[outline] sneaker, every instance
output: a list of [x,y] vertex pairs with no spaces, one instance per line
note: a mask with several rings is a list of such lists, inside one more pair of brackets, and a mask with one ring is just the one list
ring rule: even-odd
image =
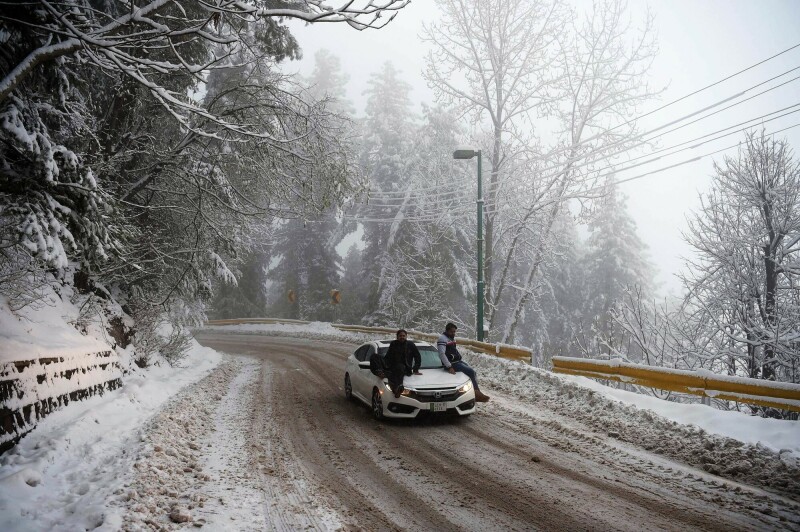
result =
[[490,399],[490,397],[486,395],[479,390],[475,390],[475,398],[476,402],[488,402]]

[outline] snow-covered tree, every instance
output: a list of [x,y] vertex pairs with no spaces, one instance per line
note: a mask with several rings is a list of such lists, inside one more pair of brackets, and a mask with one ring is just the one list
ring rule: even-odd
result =
[[701,209],[690,222],[687,239],[695,249],[696,258],[688,263],[689,271],[683,279],[688,291],[685,310],[689,324],[695,324],[705,332],[705,344],[694,346],[695,356],[733,365],[736,371],[749,377],[796,382],[800,382],[800,285],[800,162],[795,159],[787,142],[752,132],[748,133],[738,154],[715,164],[711,190],[702,197]]
[[309,92],[315,100],[326,102],[326,108],[331,111],[349,119],[355,114],[355,109],[346,94],[346,87],[349,80],[349,75],[342,71],[340,58],[325,49],[320,49],[315,55],[314,69],[307,82]]
[[[559,215],[552,230],[554,238],[552,240],[558,247],[553,251],[551,260],[544,264],[540,278],[542,286],[537,288],[538,296],[527,306],[519,328],[518,341],[525,345],[530,346],[533,351],[533,363],[540,367],[549,367],[552,356],[575,356],[580,348],[575,342],[577,334],[581,331],[585,310],[584,295],[582,291],[585,273],[581,267],[580,261],[583,245],[578,236],[575,222],[571,213],[565,212]],[[520,277],[527,272],[518,266],[516,275]]]
[[548,92],[556,79],[551,75],[556,59],[556,39],[565,22],[566,11],[560,2],[545,0],[494,0],[486,1],[464,0],[440,0],[438,4],[443,14],[441,20],[425,27],[425,39],[432,44],[425,74],[440,100],[453,105],[472,117],[476,123],[488,122],[490,148],[482,150],[488,153],[489,173],[486,190],[485,263],[486,299],[490,304],[487,309],[487,325],[491,328],[494,314],[492,304],[501,288],[495,276],[497,250],[498,196],[502,182],[511,180],[506,169],[518,148],[519,121],[524,121],[532,110],[549,98]]
[[210,313],[216,319],[244,318],[248,317],[259,318],[267,315],[266,268],[269,256],[265,251],[253,250],[248,253],[246,258],[236,274],[237,284],[225,283],[220,283],[215,291],[213,300],[210,305]]
[[363,253],[354,243],[349,249],[342,262],[342,276],[339,284],[341,295],[341,302],[335,311],[337,320],[350,324],[358,324],[367,313],[368,283],[364,283],[363,274],[364,269],[363,262]]
[[137,2],[70,0],[55,3],[44,1],[5,4],[0,16],[0,291],[23,298],[36,298],[36,290],[24,290],[24,280],[54,275],[69,282],[74,270],[90,279],[86,288],[117,298],[129,314],[141,318],[138,334],[143,337],[159,321],[152,316],[168,315],[183,323],[203,318],[203,303],[220,282],[234,284],[251,263],[249,251],[263,245],[258,232],[277,218],[315,217],[353,194],[353,165],[338,117],[322,102],[313,101],[298,84],[280,74],[275,63],[300,56],[299,46],[286,25],[287,17],[313,22],[342,22],[358,29],[382,27],[406,2],[292,2],[215,0],[201,3],[152,0]]
[[592,349],[606,354],[629,353],[623,343],[625,339],[624,331],[615,326],[611,313],[622,300],[628,290],[636,289],[647,296],[652,290],[652,266],[647,259],[647,247],[637,235],[635,224],[627,212],[626,199],[615,183],[611,176],[606,183],[603,197],[596,202],[596,213],[589,225],[590,232],[585,253],[581,260],[583,295],[583,330],[592,330],[591,338],[597,349]]
[[[296,301],[291,302],[282,297],[275,298],[276,304],[273,308],[277,315],[302,319],[331,320],[333,309],[330,302],[330,291],[339,288],[340,264],[335,247],[342,235],[338,209],[334,202],[323,206],[318,213],[303,219],[293,220],[286,224],[277,232],[274,253],[281,257],[279,265],[269,273],[275,289],[280,295],[292,290],[297,294]],[[350,112],[352,106],[346,97],[347,76],[341,72],[339,59],[326,51],[320,51],[315,56],[315,67],[310,78],[306,82],[312,99],[332,111],[339,121],[340,142],[344,144],[347,138],[352,136]],[[321,187],[336,183],[342,186],[342,190],[353,191],[349,183],[355,183],[359,175],[352,167],[347,174],[341,174],[341,167],[333,166],[317,168],[315,179]]]
[[[379,72],[373,74],[369,82],[369,87],[365,92],[367,99],[363,129],[361,163],[369,183],[370,191],[377,195],[401,193],[407,189],[411,176],[413,125],[414,116],[411,109],[410,85],[401,79],[400,74],[391,63],[387,61]],[[370,284],[367,306],[367,322],[379,324],[388,323],[391,319],[381,306],[382,293],[386,290],[388,280],[384,275],[392,234],[391,226],[382,221],[392,219],[401,212],[396,202],[392,203],[378,201],[368,208],[357,208],[362,218],[381,220],[380,222],[365,222],[364,237],[365,242],[364,257],[364,277]]]
[[[286,221],[276,232],[276,243],[272,251],[279,263],[267,274],[272,281],[272,289],[276,296],[270,314],[293,319],[332,321],[333,309],[331,302],[330,291],[339,288],[339,276],[338,255],[334,248],[334,243],[321,240],[316,227],[315,220],[297,220]],[[288,299],[289,290],[295,294],[294,302]]]
[[[469,250],[475,239],[475,221],[463,216],[465,212],[474,213],[474,179],[464,166],[452,165],[451,149],[459,143],[459,131],[454,111],[439,107],[431,108],[425,107],[424,121],[416,128],[404,194],[396,196],[396,200],[375,200],[376,204],[394,201],[397,209],[389,229],[386,257],[381,276],[383,280],[380,296],[380,306],[395,324],[429,330],[445,319],[462,321],[467,298],[475,295],[475,257]],[[475,328],[469,320],[465,332]]]
[[[637,105],[652,95],[644,79],[654,51],[648,20],[639,36],[631,38],[623,30],[627,24],[622,1],[614,0],[596,3],[585,18],[581,18],[560,1],[489,0],[441,0],[442,22],[428,26],[425,34],[434,47],[425,74],[440,98],[470,114],[478,126],[488,130],[489,180],[487,191],[486,247],[487,319],[492,335],[499,334],[502,341],[513,341],[524,312],[540,294],[542,269],[559,247],[552,242],[552,229],[567,198],[585,196],[604,163],[604,158],[629,145],[635,134],[635,123],[610,128],[634,112]],[[528,266],[518,282],[510,282],[522,264]],[[546,148],[539,139],[546,133],[556,141]],[[533,117],[542,116],[541,125]],[[559,124],[548,130],[547,124]]]
[[77,261],[78,267],[155,305],[177,296],[195,297],[207,295],[216,278],[232,282],[255,218],[292,217],[306,210],[316,213],[348,195],[347,157],[338,127],[324,105],[303,101],[298,88],[276,73],[275,62],[299,56],[299,47],[284,23],[286,18],[347,23],[358,29],[380,26],[406,2],[393,0],[380,6],[318,2],[282,4],[223,0],[188,4],[156,0],[140,3],[70,1],[54,3],[46,1],[8,5],[0,13],[0,117],[0,207],[3,272],[20,266],[65,272],[69,261]]

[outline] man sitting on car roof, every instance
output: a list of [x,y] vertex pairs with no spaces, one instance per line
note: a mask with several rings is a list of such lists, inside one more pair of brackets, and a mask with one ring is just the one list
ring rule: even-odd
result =
[[472,381],[475,392],[475,400],[478,402],[485,402],[489,401],[489,397],[480,391],[477,381],[475,370],[468,365],[462,358],[456,347],[455,333],[457,329],[456,325],[452,323],[447,323],[444,333],[441,334],[437,342],[437,348],[442,363],[447,370],[452,374],[457,371],[466,374]]
[[399,329],[396,334],[396,339],[390,343],[383,361],[387,379],[390,388],[396,397],[400,397],[403,390],[403,382],[405,375],[409,376],[413,374],[420,375],[419,369],[421,365],[421,356],[418,349],[414,343],[407,340],[407,332],[403,329]]

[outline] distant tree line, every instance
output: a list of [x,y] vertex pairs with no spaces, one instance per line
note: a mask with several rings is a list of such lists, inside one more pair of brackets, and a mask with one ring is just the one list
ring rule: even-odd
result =
[[[487,318],[490,340],[532,346],[536,365],[547,366],[552,356],[621,357],[634,362],[685,369],[705,368],[732,375],[799,382],[800,289],[797,284],[799,242],[797,162],[785,142],[750,133],[738,154],[717,165],[712,190],[706,195],[686,237],[698,253],[684,273],[685,298],[660,302],[655,299],[654,270],[613,176],[613,156],[642,143],[633,117],[637,106],[657,94],[646,85],[646,72],[656,52],[648,18],[638,35],[630,36],[622,2],[598,2],[582,21],[564,2],[441,0],[442,20],[425,30],[432,49],[425,74],[441,100],[438,106],[413,109],[407,84],[389,62],[371,75],[363,116],[355,116],[345,96],[346,79],[335,57],[320,52],[308,86],[350,120],[354,151],[361,171],[359,192],[341,206],[313,218],[278,223],[262,272],[265,313],[285,317],[433,329],[445,319],[459,323],[465,335],[475,335],[475,164],[451,161],[453,147],[466,146],[483,150],[486,202]],[[333,287],[342,290],[342,304],[333,306],[328,295]],[[333,249],[344,242],[351,246],[342,256]]]
[[[684,273],[685,298],[655,302],[654,270],[612,174],[615,158],[642,143],[634,113],[659,92],[647,85],[647,71],[657,51],[649,17],[633,27],[620,0],[599,0],[583,15],[561,0],[437,0],[442,16],[423,30],[430,49],[424,73],[437,98],[437,104],[414,109],[409,86],[389,61],[372,73],[360,116],[346,96],[347,77],[335,55],[319,51],[309,78],[283,76],[278,63],[300,57],[301,49],[282,17],[347,23],[359,29],[381,26],[407,2],[323,4],[217,0],[209,2],[40,2],[5,5],[0,17],[0,297],[13,311],[38,300],[45,288],[69,283],[79,289],[74,299],[88,319],[115,320],[120,344],[132,339],[148,352],[183,343],[174,337],[159,340],[155,332],[166,319],[179,326],[213,317],[271,316],[432,329],[453,320],[467,336],[475,335],[476,261],[475,161],[452,161],[454,147],[481,149],[484,157],[486,318],[489,340],[531,346],[536,365],[547,366],[551,356],[622,357],[635,362],[800,383],[800,169],[786,141],[748,133],[738,154],[716,164],[713,183],[685,236],[698,252]],[[331,301],[331,289],[342,293],[339,305]]]
[[[323,212],[352,195],[357,174],[338,115],[277,69],[278,62],[300,57],[300,47],[286,25],[287,19],[346,23],[357,29],[381,27],[408,1],[352,3],[211,0],[206,2],[42,0],[6,3],[0,11],[0,293],[12,311],[38,300],[46,288],[64,283],[80,287],[75,301],[83,310],[88,296],[108,302],[94,319],[104,322],[113,313],[131,316],[143,346],[164,318],[179,325],[203,320],[205,305],[219,283],[232,284],[255,267],[252,253],[259,253],[276,219],[291,219]],[[255,308],[260,306],[257,289],[247,301]]]

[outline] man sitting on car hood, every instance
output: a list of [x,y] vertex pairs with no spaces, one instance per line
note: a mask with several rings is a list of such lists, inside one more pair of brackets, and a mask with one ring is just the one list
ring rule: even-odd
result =
[[456,347],[455,333],[458,327],[452,323],[446,323],[445,332],[441,334],[437,342],[437,348],[442,363],[447,370],[452,374],[458,371],[467,375],[472,381],[475,392],[475,398],[477,402],[485,402],[489,401],[489,397],[480,391],[477,381],[475,370],[468,365],[462,358]]
[[419,369],[421,365],[421,356],[418,349],[414,343],[407,340],[407,332],[403,329],[399,329],[396,334],[396,339],[390,343],[386,354],[384,358],[384,365],[390,389],[391,389],[396,397],[400,397],[403,390],[403,380],[406,375],[420,374]]

